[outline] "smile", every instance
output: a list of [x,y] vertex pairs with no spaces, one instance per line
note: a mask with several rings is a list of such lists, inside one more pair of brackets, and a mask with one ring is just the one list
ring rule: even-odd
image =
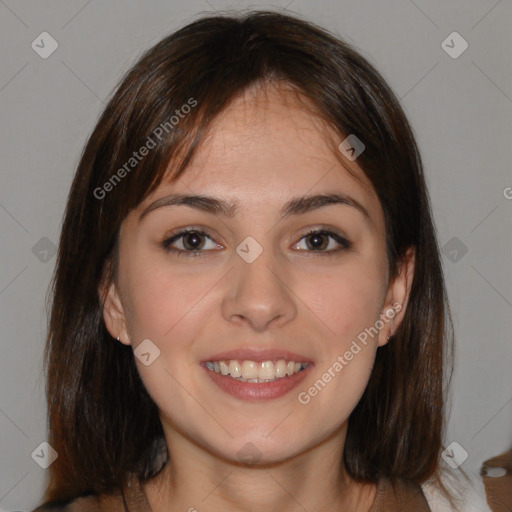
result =
[[297,386],[310,372],[314,365],[309,362],[297,362],[280,359],[276,361],[265,361],[257,362],[250,360],[230,360],[208,361],[201,364],[214,383],[224,392],[238,399],[243,400],[255,401],[275,399],[284,396]]
[[208,369],[224,376],[228,376],[241,382],[260,383],[266,383],[298,373],[308,367],[309,363],[302,363],[281,359],[277,361],[267,361],[257,362],[249,360],[240,361],[236,360],[208,361],[204,364]]

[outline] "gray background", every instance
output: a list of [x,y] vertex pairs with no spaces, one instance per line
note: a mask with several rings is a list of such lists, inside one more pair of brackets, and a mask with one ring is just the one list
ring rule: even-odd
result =
[[[285,0],[271,4],[226,3],[217,0],[128,2],[0,0],[1,65],[0,70],[1,143],[0,206],[1,252],[0,281],[1,376],[0,399],[0,510],[29,510],[39,502],[46,474],[30,455],[46,438],[44,383],[41,365],[46,328],[45,297],[55,260],[52,250],[57,243],[68,190],[84,143],[115,84],[139,55],[167,34],[196,18],[199,13],[230,8],[288,8],[334,31],[356,46],[382,73],[399,96],[415,130],[425,164],[439,236],[456,331],[457,353],[446,445],[456,440],[470,455],[461,467],[474,474],[484,459],[506,450],[512,442],[512,353],[509,336],[512,325],[512,283],[510,266],[512,253],[512,140],[511,6],[510,1],[370,0]],[[470,45],[458,58],[451,58],[441,45],[451,32],[457,31]],[[58,42],[58,49],[44,60],[30,46],[45,30]],[[454,50],[461,48],[459,42],[447,40]]]

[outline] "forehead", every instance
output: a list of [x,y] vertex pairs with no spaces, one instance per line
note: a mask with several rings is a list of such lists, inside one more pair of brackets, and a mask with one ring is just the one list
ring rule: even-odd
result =
[[256,86],[246,90],[229,105],[211,124],[187,169],[178,180],[165,181],[144,201],[142,206],[166,193],[205,194],[221,196],[229,200],[241,199],[242,207],[254,205],[270,207],[270,201],[280,206],[288,197],[316,193],[339,192],[350,195],[366,206],[373,218],[380,216],[380,204],[371,183],[356,162],[351,162],[334,153],[342,138],[318,115],[307,101],[289,88],[276,86],[266,87]]

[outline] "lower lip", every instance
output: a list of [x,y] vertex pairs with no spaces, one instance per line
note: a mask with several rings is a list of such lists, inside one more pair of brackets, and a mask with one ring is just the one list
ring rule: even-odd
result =
[[251,383],[236,380],[230,377],[215,372],[202,365],[209,376],[222,390],[238,399],[247,400],[268,400],[278,398],[288,393],[294,388],[306,377],[313,365],[311,362],[305,369],[294,375],[276,379],[272,382],[264,383]]

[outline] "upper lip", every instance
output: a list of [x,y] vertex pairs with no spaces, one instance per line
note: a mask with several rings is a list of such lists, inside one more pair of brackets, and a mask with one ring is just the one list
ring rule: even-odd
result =
[[306,356],[289,351],[273,348],[241,348],[217,353],[209,357],[202,359],[200,363],[228,360],[237,360],[241,361],[246,360],[257,362],[272,361],[276,361],[282,359],[286,361],[303,362],[311,362],[310,358]]

